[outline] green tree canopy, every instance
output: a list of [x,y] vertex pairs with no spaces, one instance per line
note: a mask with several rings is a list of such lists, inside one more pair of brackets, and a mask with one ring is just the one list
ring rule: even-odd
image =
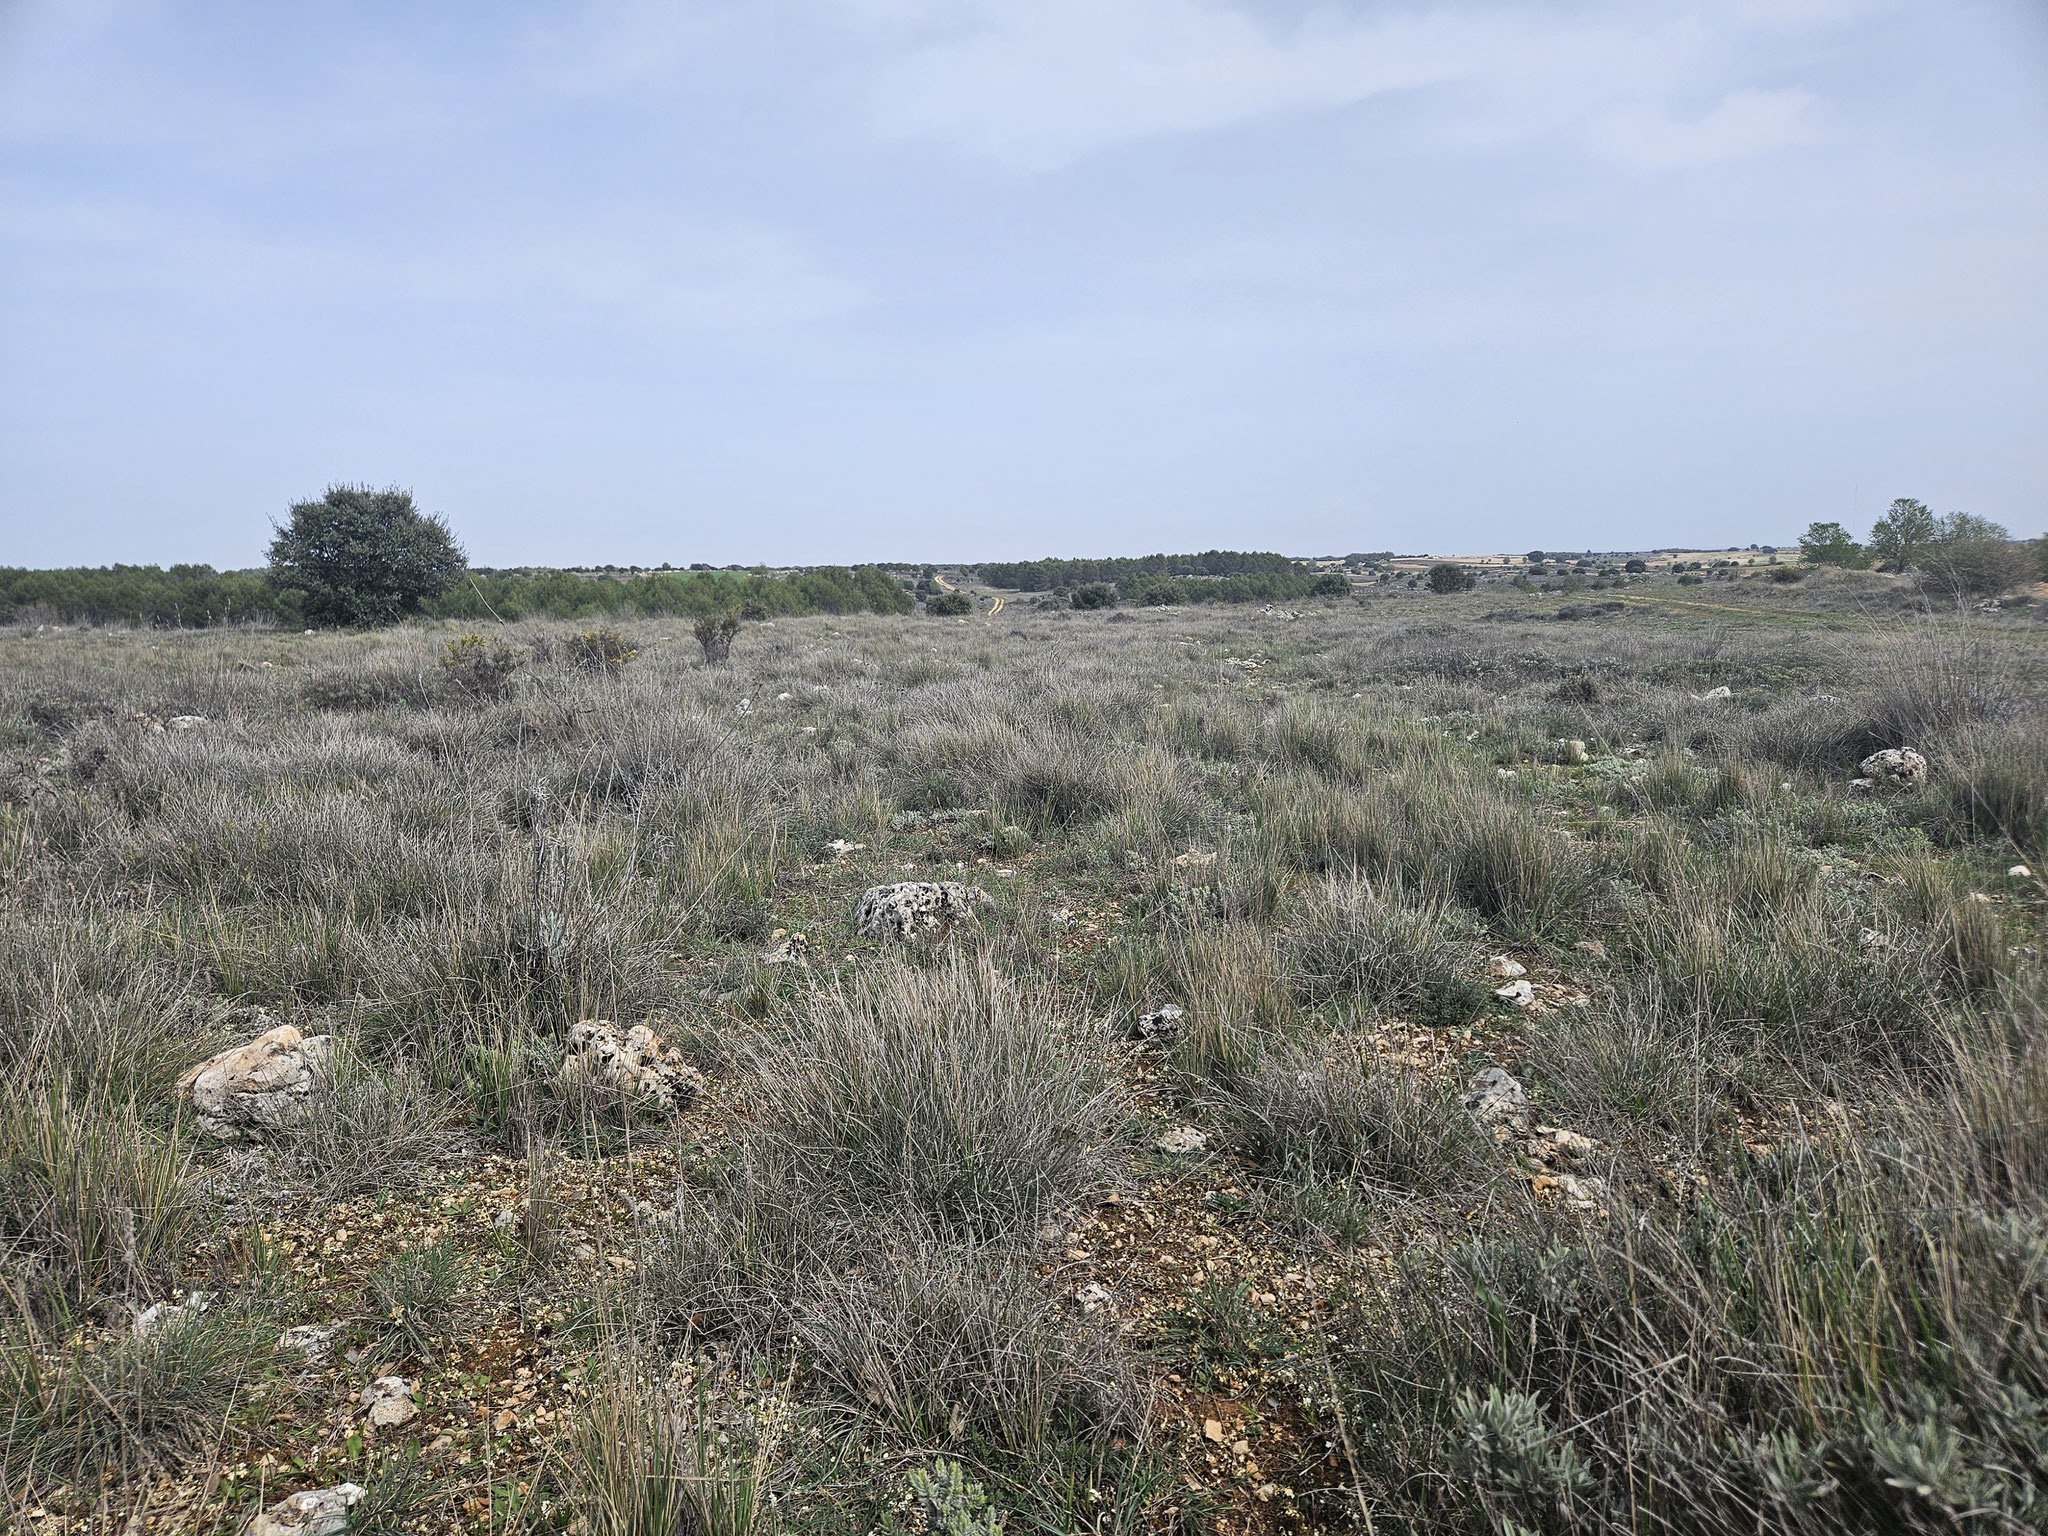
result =
[[1427,575],[1427,585],[1432,592],[1445,595],[1469,590],[1477,585],[1477,578],[1462,566],[1451,562],[1441,562],[1432,566]]
[[1919,562],[1927,549],[1940,535],[1940,527],[1935,515],[1922,503],[1912,498],[1897,498],[1873,527],[1868,549],[1882,570],[1903,571]]
[[1868,556],[1864,548],[1851,537],[1839,522],[1814,522],[1799,540],[1802,558],[1811,564],[1860,569],[1868,565]]
[[442,594],[466,569],[466,557],[443,519],[420,512],[408,491],[335,484],[319,500],[294,504],[287,524],[277,529],[269,553],[271,581],[282,591],[298,591],[301,612],[318,622],[351,625],[387,624],[420,611],[422,604]]

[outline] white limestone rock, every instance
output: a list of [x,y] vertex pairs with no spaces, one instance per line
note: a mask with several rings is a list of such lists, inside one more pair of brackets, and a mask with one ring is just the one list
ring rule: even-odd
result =
[[953,882],[911,881],[869,888],[861,898],[856,911],[856,926],[863,938],[894,938],[906,941],[943,935],[956,925],[974,922],[977,907],[990,899],[982,888]]
[[332,1487],[295,1493],[256,1514],[247,1528],[247,1536],[343,1536],[348,1524],[348,1511],[365,1496],[367,1490],[353,1483],[343,1483]]
[[565,1084],[601,1088],[656,1104],[667,1113],[690,1106],[702,1092],[705,1078],[676,1051],[664,1047],[659,1035],[643,1024],[623,1030],[610,1020],[584,1020],[571,1027],[560,1077]]
[[329,1081],[336,1047],[332,1035],[305,1036],[294,1026],[282,1025],[186,1070],[177,1080],[177,1092],[190,1095],[202,1129],[222,1139],[260,1141],[291,1122]]

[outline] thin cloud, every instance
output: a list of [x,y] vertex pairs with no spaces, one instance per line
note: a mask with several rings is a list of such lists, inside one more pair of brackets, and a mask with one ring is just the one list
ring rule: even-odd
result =
[[[890,137],[936,139],[1024,170],[1046,170],[1133,139],[1215,130],[1276,113],[1328,110],[1395,93],[1443,88],[1448,94],[1432,130],[1439,139],[1493,145],[1560,133],[1591,153],[1636,166],[1677,167],[1754,154],[1798,140],[1806,131],[1813,98],[1800,89],[1762,89],[1726,77],[1747,37],[1839,25],[1849,9],[1839,4],[1768,17],[1740,4],[1680,12],[1610,5],[1559,11],[1450,5],[1394,14],[1318,9],[1292,27],[1277,27],[1224,0],[983,0],[936,17],[928,8],[861,7],[874,23],[923,34],[883,67],[876,107],[878,125]],[[1670,106],[1681,95],[1714,99],[1706,111],[1690,117]]]

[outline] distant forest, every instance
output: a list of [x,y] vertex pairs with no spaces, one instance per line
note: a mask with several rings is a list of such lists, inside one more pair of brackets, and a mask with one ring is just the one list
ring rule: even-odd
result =
[[1156,554],[1142,557],[1091,559],[1043,559],[1029,562],[985,563],[970,568],[988,585],[1030,592],[1048,591],[1099,582],[1117,584],[1128,598],[1134,589],[1129,583],[1176,578],[1213,578],[1259,576],[1300,576],[1303,570],[1296,560],[1274,553],[1212,550],[1198,554]]
[[[422,616],[471,620],[701,615],[735,611],[751,618],[820,613],[909,614],[917,605],[911,586],[920,568],[824,566],[782,574],[728,570],[586,572],[545,568],[466,571],[440,596],[423,603]],[[0,624],[30,618],[68,624],[192,627],[253,623],[297,627],[307,622],[295,590],[276,584],[265,569],[218,571],[205,564],[33,570],[0,567]],[[1347,591],[1343,578],[1315,572],[1280,554],[1213,551],[1197,554],[985,564],[964,569],[987,585],[1064,597],[1077,588],[1113,584],[1116,602],[1134,606],[1278,601]]]
[[[910,613],[915,601],[900,581],[877,566],[825,567],[783,576],[733,571],[651,572],[619,576],[557,570],[471,571],[422,609],[427,616],[469,619],[578,618],[621,615],[690,616],[737,610],[754,618],[815,613]],[[293,592],[273,585],[264,570],[219,572],[206,565],[116,567],[39,570],[0,568],[0,622],[10,622],[25,611],[48,611],[58,622],[173,627],[262,622],[293,626],[303,621]]]

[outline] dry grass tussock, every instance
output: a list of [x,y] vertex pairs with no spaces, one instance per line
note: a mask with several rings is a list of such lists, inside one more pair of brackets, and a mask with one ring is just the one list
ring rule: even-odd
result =
[[[1364,1529],[1427,1532],[2038,1528],[2047,1479],[2048,1061],[2041,964],[2048,851],[2048,648],[2031,613],[1851,612],[1849,588],[1737,592],[1562,616],[1538,596],[1092,616],[1017,609],[964,625],[862,615],[754,623],[708,647],[683,623],[337,634],[0,634],[0,1481],[18,1529],[226,1530],[279,1492],[357,1481],[362,1529],[633,1532]],[[171,1087],[184,1068],[283,1021],[339,1041],[315,1096],[260,1146],[212,1142]],[[566,1032],[585,1018],[649,1025],[709,1082],[672,1115],[641,1091],[562,1076]],[[984,886],[978,922],[909,946],[859,936],[852,911],[865,886],[918,877]],[[373,1371],[418,1383],[418,1417],[366,1436],[359,1396]],[[1863,755],[1893,745],[1927,756],[1924,787],[1853,789]],[[1527,1108],[1481,1125],[1461,1097],[1484,1068],[1504,1068]],[[308,1324],[335,1331],[317,1359],[279,1336]]]

